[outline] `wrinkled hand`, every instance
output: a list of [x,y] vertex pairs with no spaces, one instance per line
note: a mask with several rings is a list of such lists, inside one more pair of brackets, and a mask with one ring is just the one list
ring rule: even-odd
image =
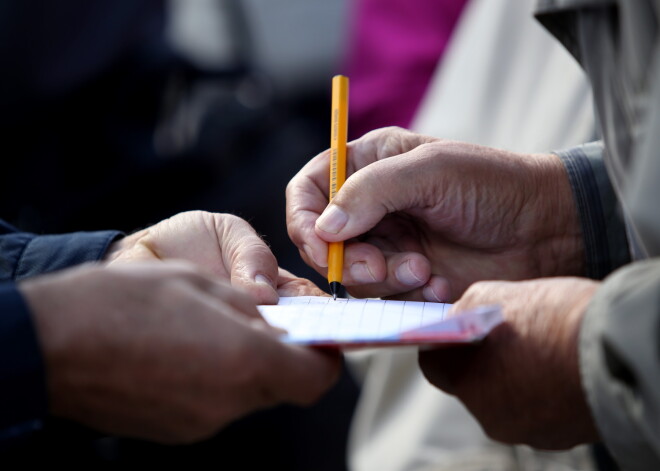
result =
[[[55,416],[77,421],[103,432],[169,443],[185,443],[208,437],[230,421],[251,411],[282,402],[308,404],[317,399],[337,378],[339,365],[339,356],[284,344],[277,340],[275,332],[260,317],[253,299],[189,263],[168,261],[84,266],[24,281],[18,285],[32,312],[46,364],[50,411]],[[237,240],[225,250],[217,249],[219,259],[232,261],[250,241]],[[238,267],[237,276],[250,280],[259,270]],[[143,248],[160,255],[171,247],[155,244]],[[195,240],[191,235],[189,250],[196,251]]]
[[503,307],[505,323],[497,327],[480,345],[455,347],[420,352],[419,363],[427,379],[433,384],[460,399],[481,424],[485,431],[491,438],[508,443],[522,443],[544,449],[564,449],[580,443],[597,441],[598,437],[581,385],[578,355],[578,335],[581,321],[587,305],[598,286],[597,282],[579,278],[550,278],[523,282],[481,282],[471,286],[453,308],[454,312],[482,305],[498,304]]
[[329,296],[329,295],[308,279],[298,277],[281,268],[279,270],[278,285],[277,289],[279,296],[287,297],[306,296]]
[[469,144],[426,137],[397,128],[387,128],[374,131],[349,144],[347,180],[331,204],[327,204],[329,152],[324,152],[313,159],[292,179],[287,188],[287,224],[290,237],[299,249],[304,260],[322,274],[327,272],[327,242],[346,240],[344,283],[351,294],[358,297],[395,296],[401,299],[437,301],[455,300],[475,281],[487,279],[525,279],[547,276],[581,274],[583,270],[583,249],[576,209],[566,173],[559,159],[553,155],[523,155]]
[[278,268],[276,259],[268,247],[249,224],[237,216],[199,211],[192,211],[179,214],[128,236],[113,244],[106,257],[109,263],[143,260],[156,260],[179,259],[191,262],[222,280],[230,281],[232,285],[249,293],[255,300],[257,304],[273,304],[277,302]]

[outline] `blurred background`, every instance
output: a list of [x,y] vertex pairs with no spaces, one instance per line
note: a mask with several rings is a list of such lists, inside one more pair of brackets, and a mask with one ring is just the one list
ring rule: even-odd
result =
[[[0,187],[0,215],[25,231],[49,233],[113,228],[129,233],[181,211],[193,209],[234,213],[249,221],[271,246],[282,266],[325,287],[324,280],[304,265],[286,234],[284,189],[289,180],[309,159],[329,146],[330,84],[341,63],[347,29],[346,0],[67,0],[63,2],[10,0],[0,3],[0,100],[2,180]],[[15,458],[27,463],[97,464],[102,463],[197,464],[232,469],[344,469],[347,430],[357,394],[356,384],[346,375],[318,406],[307,409],[283,406],[238,421],[210,441],[190,446],[172,447],[102,436],[59,421],[50,422],[44,431],[0,459],[4,464]]]
[[0,52],[6,74],[0,79],[1,91],[4,176],[0,204],[2,216],[26,231],[53,232],[115,228],[130,232],[183,210],[198,209],[235,213],[251,221],[272,245],[284,266],[295,272],[307,271],[286,237],[284,221],[284,186],[303,163],[328,146],[329,82],[342,57],[347,7],[345,1],[299,0],[183,0],[95,1],[71,0],[62,4],[38,0],[29,2],[7,1],[0,6]]

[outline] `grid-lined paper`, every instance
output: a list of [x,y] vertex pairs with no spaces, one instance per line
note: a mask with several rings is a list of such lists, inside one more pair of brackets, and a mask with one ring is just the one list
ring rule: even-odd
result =
[[467,341],[482,337],[495,325],[499,323],[492,313],[486,316],[488,321],[484,325],[482,314],[467,316],[455,316],[445,319],[451,304],[371,299],[334,299],[326,297],[283,297],[276,306],[259,306],[261,313],[270,324],[285,329],[288,334],[282,339],[290,343],[310,344],[345,343],[396,343],[400,342],[415,343],[415,336],[409,333],[417,331],[423,332],[424,340],[441,340]]

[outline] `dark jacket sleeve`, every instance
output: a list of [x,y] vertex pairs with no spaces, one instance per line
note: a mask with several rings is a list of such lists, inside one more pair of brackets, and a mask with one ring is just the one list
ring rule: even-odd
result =
[[43,360],[29,310],[16,285],[19,280],[102,258],[109,245],[120,233],[113,231],[93,232],[43,236],[21,232],[0,220],[0,440],[11,438],[25,433],[39,427],[40,419],[44,417],[47,407]]
[[602,142],[598,141],[555,152],[560,158],[565,166],[576,204],[581,225],[585,249],[586,275],[594,279],[602,279],[615,270],[631,261],[631,250],[628,242],[634,243],[634,239],[629,237],[627,224],[605,166],[603,156],[604,148]]

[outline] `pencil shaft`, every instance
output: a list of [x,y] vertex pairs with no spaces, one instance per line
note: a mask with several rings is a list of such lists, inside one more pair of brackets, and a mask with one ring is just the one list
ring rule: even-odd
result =
[[344,183],[346,174],[346,156],[348,113],[348,78],[339,75],[333,77],[332,88],[331,142],[330,183],[329,200],[331,201]]
[[[332,103],[331,126],[331,144],[329,194],[329,202],[333,199],[345,181],[346,175],[346,157],[348,122],[348,78],[337,74],[332,81]],[[328,255],[328,280],[331,285],[337,287],[332,283],[341,283],[342,279],[344,252],[344,242],[334,242],[329,244]]]

